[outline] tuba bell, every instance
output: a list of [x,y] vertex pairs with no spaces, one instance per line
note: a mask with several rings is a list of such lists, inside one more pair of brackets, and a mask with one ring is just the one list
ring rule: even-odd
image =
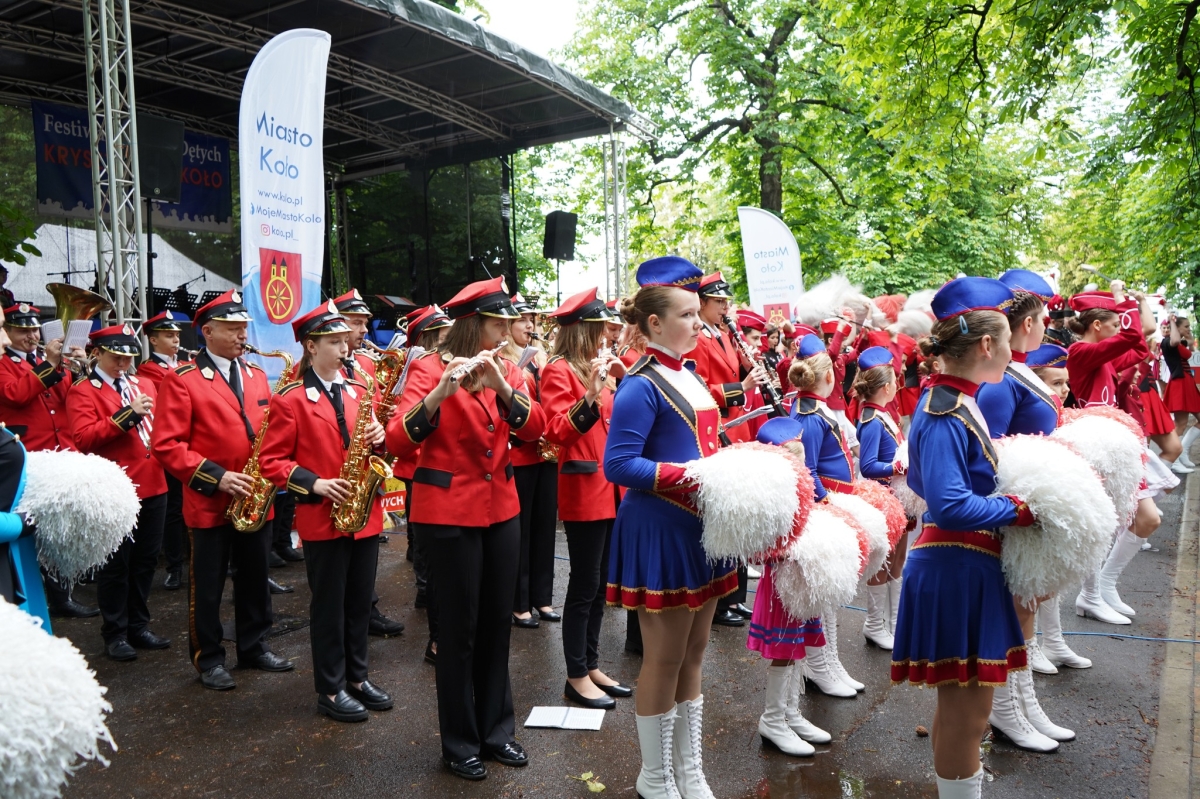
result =
[[66,327],[71,321],[89,319],[98,314],[108,313],[114,307],[110,301],[98,294],[69,284],[54,282],[44,285],[56,302],[56,317]]

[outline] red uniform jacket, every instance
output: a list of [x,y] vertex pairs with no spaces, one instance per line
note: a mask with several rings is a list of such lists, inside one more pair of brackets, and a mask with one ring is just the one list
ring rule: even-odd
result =
[[181,366],[167,375],[160,388],[152,440],[152,450],[163,466],[189,489],[184,492],[184,520],[190,528],[208,528],[228,524],[225,513],[232,496],[217,490],[218,483],[227,470],[239,471],[244,468],[252,449],[251,437],[256,435],[270,400],[270,388],[264,371],[259,366],[240,361],[245,411],[205,350],[200,352],[195,362]]
[[[523,440],[514,433],[509,439],[510,449],[509,453],[510,461],[514,467],[537,465],[544,461],[538,451],[537,441],[528,442]],[[541,382],[543,378],[542,369],[535,361],[520,373],[525,385],[520,389],[535,403],[540,404]]]
[[[757,389],[748,396],[743,390],[740,373],[741,364],[736,343],[731,340],[728,331],[717,336],[706,324],[702,329],[696,348],[685,357],[696,361],[696,374],[702,378],[720,409],[722,418],[730,421],[739,417],[746,411],[761,407],[763,402]],[[747,423],[730,430],[728,434],[733,443],[754,440],[754,429]]]
[[1106,405],[1114,407],[1118,406],[1117,374],[1149,356],[1149,351],[1143,336],[1137,300],[1127,299],[1115,308],[1121,319],[1121,329],[1119,333],[1103,341],[1095,342],[1077,341],[1069,346],[1067,365],[1071,387],[1079,407],[1094,405]]
[[19,436],[27,449],[31,451],[60,449],[75,451],[75,447],[66,408],[66,397],[73,380],[72,373],[62,368],[56,370],[48,361],[42,360],[35,369],[24,356],[9,348],[0,359],[0,419],[12,433]]
[[[138,430],[144,419],[125,403],[118,392],[93,371],[88,380],[77,381],[68,393],[67,405],[74,441],[80,451],[101,456],[122,466],[136,487],[138,496],[143,499],[157,496],[166,492],[167,488],[163,467],[147,448]],[[136,390],[154,399],[157,393],[152,383],[129,375],[131,390]]]
[[540,438],[546,426],[542,408],[525,393],[525,380],[514,364],[506,362],[508,384],[514,388],[512,407],[505,409],[499,402],[494,391],[484,388],[474,394],[461,389],[443,401],[431,419],[425,414],[424,398],[435,388],[450,357],[432,351],[412,361],[403,395],[387,427],[387,450],[401,457],[420,446],[420,455],[413,478],[412,522],[427,524],[484,527],[517,517],[520,509],[507,447],[510,429],[523,441],[533,442]]
[[[172,367],[164,360],[152,353],[149,358],[141,363],[137,369],[137,375],[142,381],[143,385],[148,382],[153,385],[156,389],[160,388],[163,380]],[[181,361],[178,366],[185,365]]]
[[559,518],[565,521],[590,521],[616,518],[617,488],[606,480],[601,466],[603,459],[612,407],[612,393],[606,386],[593,405],[586,405],[583,399],[587,390],[583,382],[565,359],[557,356],[546,365],[542,377],[541,403],[547,419],[545,436],[548,441],[562,447],[559,458],[558,497]]
[[[289,384],[270,400],[269,426],[260,451],[260,467],[264,476],[276,485],[297,495],[296,528],[303,541],[331,540],[346,535],[334,529],[332,517],[333,501],[319,496],[312,491],[317,478],[332,479],[339,477],[346,455],[334,408],[315,373],[311,369],[306,371],[302,381]],[[366,386],[356,381],[342,383],[343,414],[348,431],[353,434],[360,404],[366,397]],[[357,539],[378,535],[382,528],[381,505],[376,495],[366,527],[352,536]]]

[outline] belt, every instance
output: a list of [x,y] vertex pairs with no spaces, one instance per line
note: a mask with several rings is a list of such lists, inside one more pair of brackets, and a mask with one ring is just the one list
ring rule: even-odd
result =
[[839,480],[830,477],[820,476],[819,478],[823,486],[827,492],[831,492],[845,494],[854,494],[853,483]]
[[947,531],[932,524],[926,523],[912,548],[947,546],[958,546],[987,553],[996,557],[1000,557],[1002,540],[998,533],[986,530],[972,531]]

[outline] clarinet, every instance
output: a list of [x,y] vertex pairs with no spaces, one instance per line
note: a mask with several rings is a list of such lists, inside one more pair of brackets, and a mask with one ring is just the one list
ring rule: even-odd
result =
[[[753,364],[762,365],[761,355],[753,350],[745,339],[740,329],[730,316],[723,316],[722,320],[728,329],[732,339],[737,345],[742,354]],[[767,401],[773,408],[775,416],[780,417],[787,416],[780,394],[772,383],[769,381],[759,386],[761,391],[765,392]]]

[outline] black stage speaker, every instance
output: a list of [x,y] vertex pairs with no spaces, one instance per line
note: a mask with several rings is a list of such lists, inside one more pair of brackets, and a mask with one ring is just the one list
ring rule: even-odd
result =
[[137,116],[138,136],[139,186],[143,198],[161,202],[176,203],[180,201],[182,165],[185,150],[184,137],[184,124],[174,120],[139,112]]
[[561,211],[553,211],[546,218],[543,251],[543,257],[553,260],[561,260],[570,261],[574,259],[574,251],[576,238],[577,214]]

